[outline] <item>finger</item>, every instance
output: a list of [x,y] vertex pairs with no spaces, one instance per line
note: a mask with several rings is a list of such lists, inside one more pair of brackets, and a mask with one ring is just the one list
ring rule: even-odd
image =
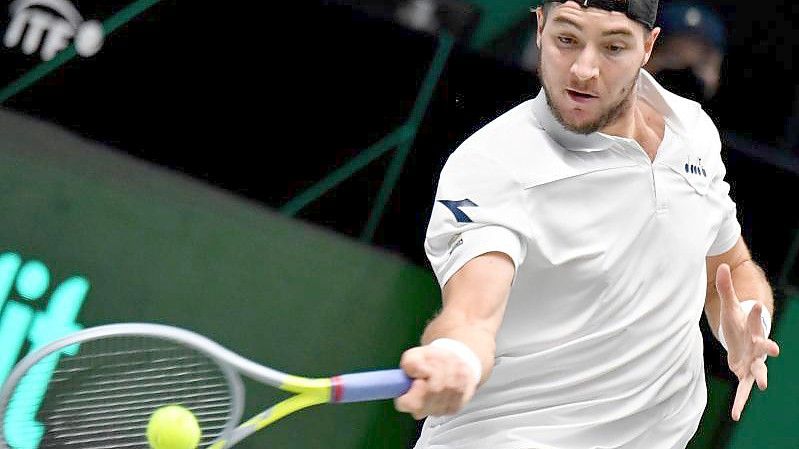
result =
[[767,368],[765,364],[762,360],[758,359],[750,365],[750,370],[756,381],[759,389],[762,391],[767,388]]
[[771,357],[776,357],[780,354],[780,349],[777,343],[772,340],[762,337],[753,337],[752,340],[755,346],[755,350],[754,350],[756,358],[763,358],[763,356],[767,355]]
[[474,391],[472,374],[468,366],[459,360],[445,364],[445,365],[439,368],[444,377],[442,381],[441,390],[428,403],[427,407],[431,415],[452,415],[462,408],[471,397]]
[[717,270],[716,279],[716,288],[721,299],[722,309],[726,309],[726,311],[739,310],[738,299],[733,286],[729,265],[725,264],[720,264]]
[[440,388],[434,402],[429,405],[432,415],[445,415],[454,414],[459,408],[460,399],[465,387],[461,383],[461,379],[458,375],[459,371],[466,365],[458,360],[453,362],[447,363],[441,368],[442,378]]
[[771,357],[775,357],[779,356],[780,352],[780,348],[778,344],[774,341],[769,339],[765,339],[766,351],[767,354]]
[[442,364],[436,359],[431,360],[431,375],[426,379],[428,383],[427,390],[429,396],[437,397],[444,389],[447,374],[446,373],[446,364]]
[[739,420],[743,409],[748,399],[755,379],[750,375],[747,375],[739,381],[735,397],[731,415],[734,422]]
[[425,397],[427,394],[427,382],[422,379],[416,379],[413,382],[411,387],[408,392],[394,400],[395,407],[398,411],[412,414],[417,420],[424,416],[425,402]]
[[415,379],[420,378],[429,378],[432,373],[432,368],[427,361],[424,352],[425,348],[421,347],[415,347],[403,352],[399,365],[401,369],[403,369],[408,376]]
[[455,364],[450,364],[447,374],[448,378],[445,387],[445,395],[442,399],[442,414],[448,415],[453,414],[460,408],[461,397],[465,389],[465,384],[460,383],[462,380],[458,374],[461,369],[465,367],[465,363],[459,363]]
[[474,394],[477,386],[475,383],[472,371],[466,364],[462,364],[454,370],[453,377],[453,399],[449,413],[451,414],[456,412],[466,405]]
[[463,366],[461,370],[458,373],[458,380],[460,385],[462,385],[463,393],[460,395],[458,407],[464,407],[468,401],[473,397],[476,391],[479,381],[475,382],[474,374],[469,367]]
[[761,316],[762,312],[762,304],[758,301],[752,308],[747,318],[747,326],[750,332],[753,336],[764,337],[764,327]]
[[396,398],[394,402],[397,409],[402,412],[410,412],[422,408],[427,388],[426,384],[426,380],[417,379],[412,382],[411,388],[404,394]]

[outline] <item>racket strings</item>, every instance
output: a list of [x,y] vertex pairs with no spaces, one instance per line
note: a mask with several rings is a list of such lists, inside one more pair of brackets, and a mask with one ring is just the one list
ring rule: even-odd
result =
[[[10,401],[3,425],[3,434],[12,449],[35,448],[61,448],[66,449],[147,448],[146,427],[153,412],[160,407],[171,404],[179,404],[194,412],[202,430],[201,446],[209,444],[218,437],[231,417],[231,398],[227,379],[215,362],[195,350],[162,339],[147,337],[114,337],[82,343],[76,356],[52,354],[34,365],[22,379]],[[36,395],[38,389],[49,383],[45,393]]]

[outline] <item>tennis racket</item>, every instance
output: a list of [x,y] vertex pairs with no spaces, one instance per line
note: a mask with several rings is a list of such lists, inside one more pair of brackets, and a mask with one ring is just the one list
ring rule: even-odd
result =
[[[213,449],[229,448],[248,436],[293,412],[317,404],[367,401],[393,398],[403,394],[411,387],[411,380],[399,369],[346,374],[329,378],[307,378],[289,375],[251,361],[194,332],[170,326],[142,323],[121,323],[87,328],[53,342],[29,354],[17,364],[0,390],[0,449],[67,449],[148,448],[146,429],[152,413],[163,406],[178,404],[190,410],[196,417],[202,433],[199,447]],[[296,394],[272,406],[240,425],[244,404],[242,375],[283,390]]]

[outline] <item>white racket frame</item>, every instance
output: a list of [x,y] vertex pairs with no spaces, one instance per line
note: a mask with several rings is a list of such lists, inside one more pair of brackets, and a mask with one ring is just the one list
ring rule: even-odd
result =
[[229,384],[231,396],[231,405],[230,418],[222,432],[215,440],[227,439],[240,422],[244,412],[244,388],[240,375],[243,374],[256,380],[280,388],[288,374],[260,365],[233,352],[208,338],[188,330],[172,326],[149,323],[118,323],[87,328],[56,340],[29,354],[17,363],[0,389],[0,449],[12,449],[7,445],[3,436],[4,418],[7,407],[16,386],[28,370],[45,357],[68,346],[110,337],[136,336],[157,338],[178,343],[195,350],[207,356],[217,364]]

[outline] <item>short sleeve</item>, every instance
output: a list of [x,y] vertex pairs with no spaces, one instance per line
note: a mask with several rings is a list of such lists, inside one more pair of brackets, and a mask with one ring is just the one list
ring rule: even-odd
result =
[[[721,157],[720,151],[714,151],[711,159],[709,162],[712,167],[713,178],[711,182],[708,195],[711,195],[711,200],[721,205],[722,213],[721,223],[714,241],[707,252],[707,256],[713,256],[721,254],[731,249],[737,242],[741,234],[741,227],[737,219],[737,209],[736,204],[729,195],[730,189],[729,183],[725,180],[726,168]],[[719,141],[718,145],[720,150],[721,145]]]
[[475,257],[490,252],[502,252],[510,257],[517,269],[526,255],[526,242],[529,218],[524,205],[524,191],[521,185],[508,171],[491,159],[477,152],[457,150],[449,159],[442,170],[425,240],[425,251],[439,282],[442,287],[462,266]]

